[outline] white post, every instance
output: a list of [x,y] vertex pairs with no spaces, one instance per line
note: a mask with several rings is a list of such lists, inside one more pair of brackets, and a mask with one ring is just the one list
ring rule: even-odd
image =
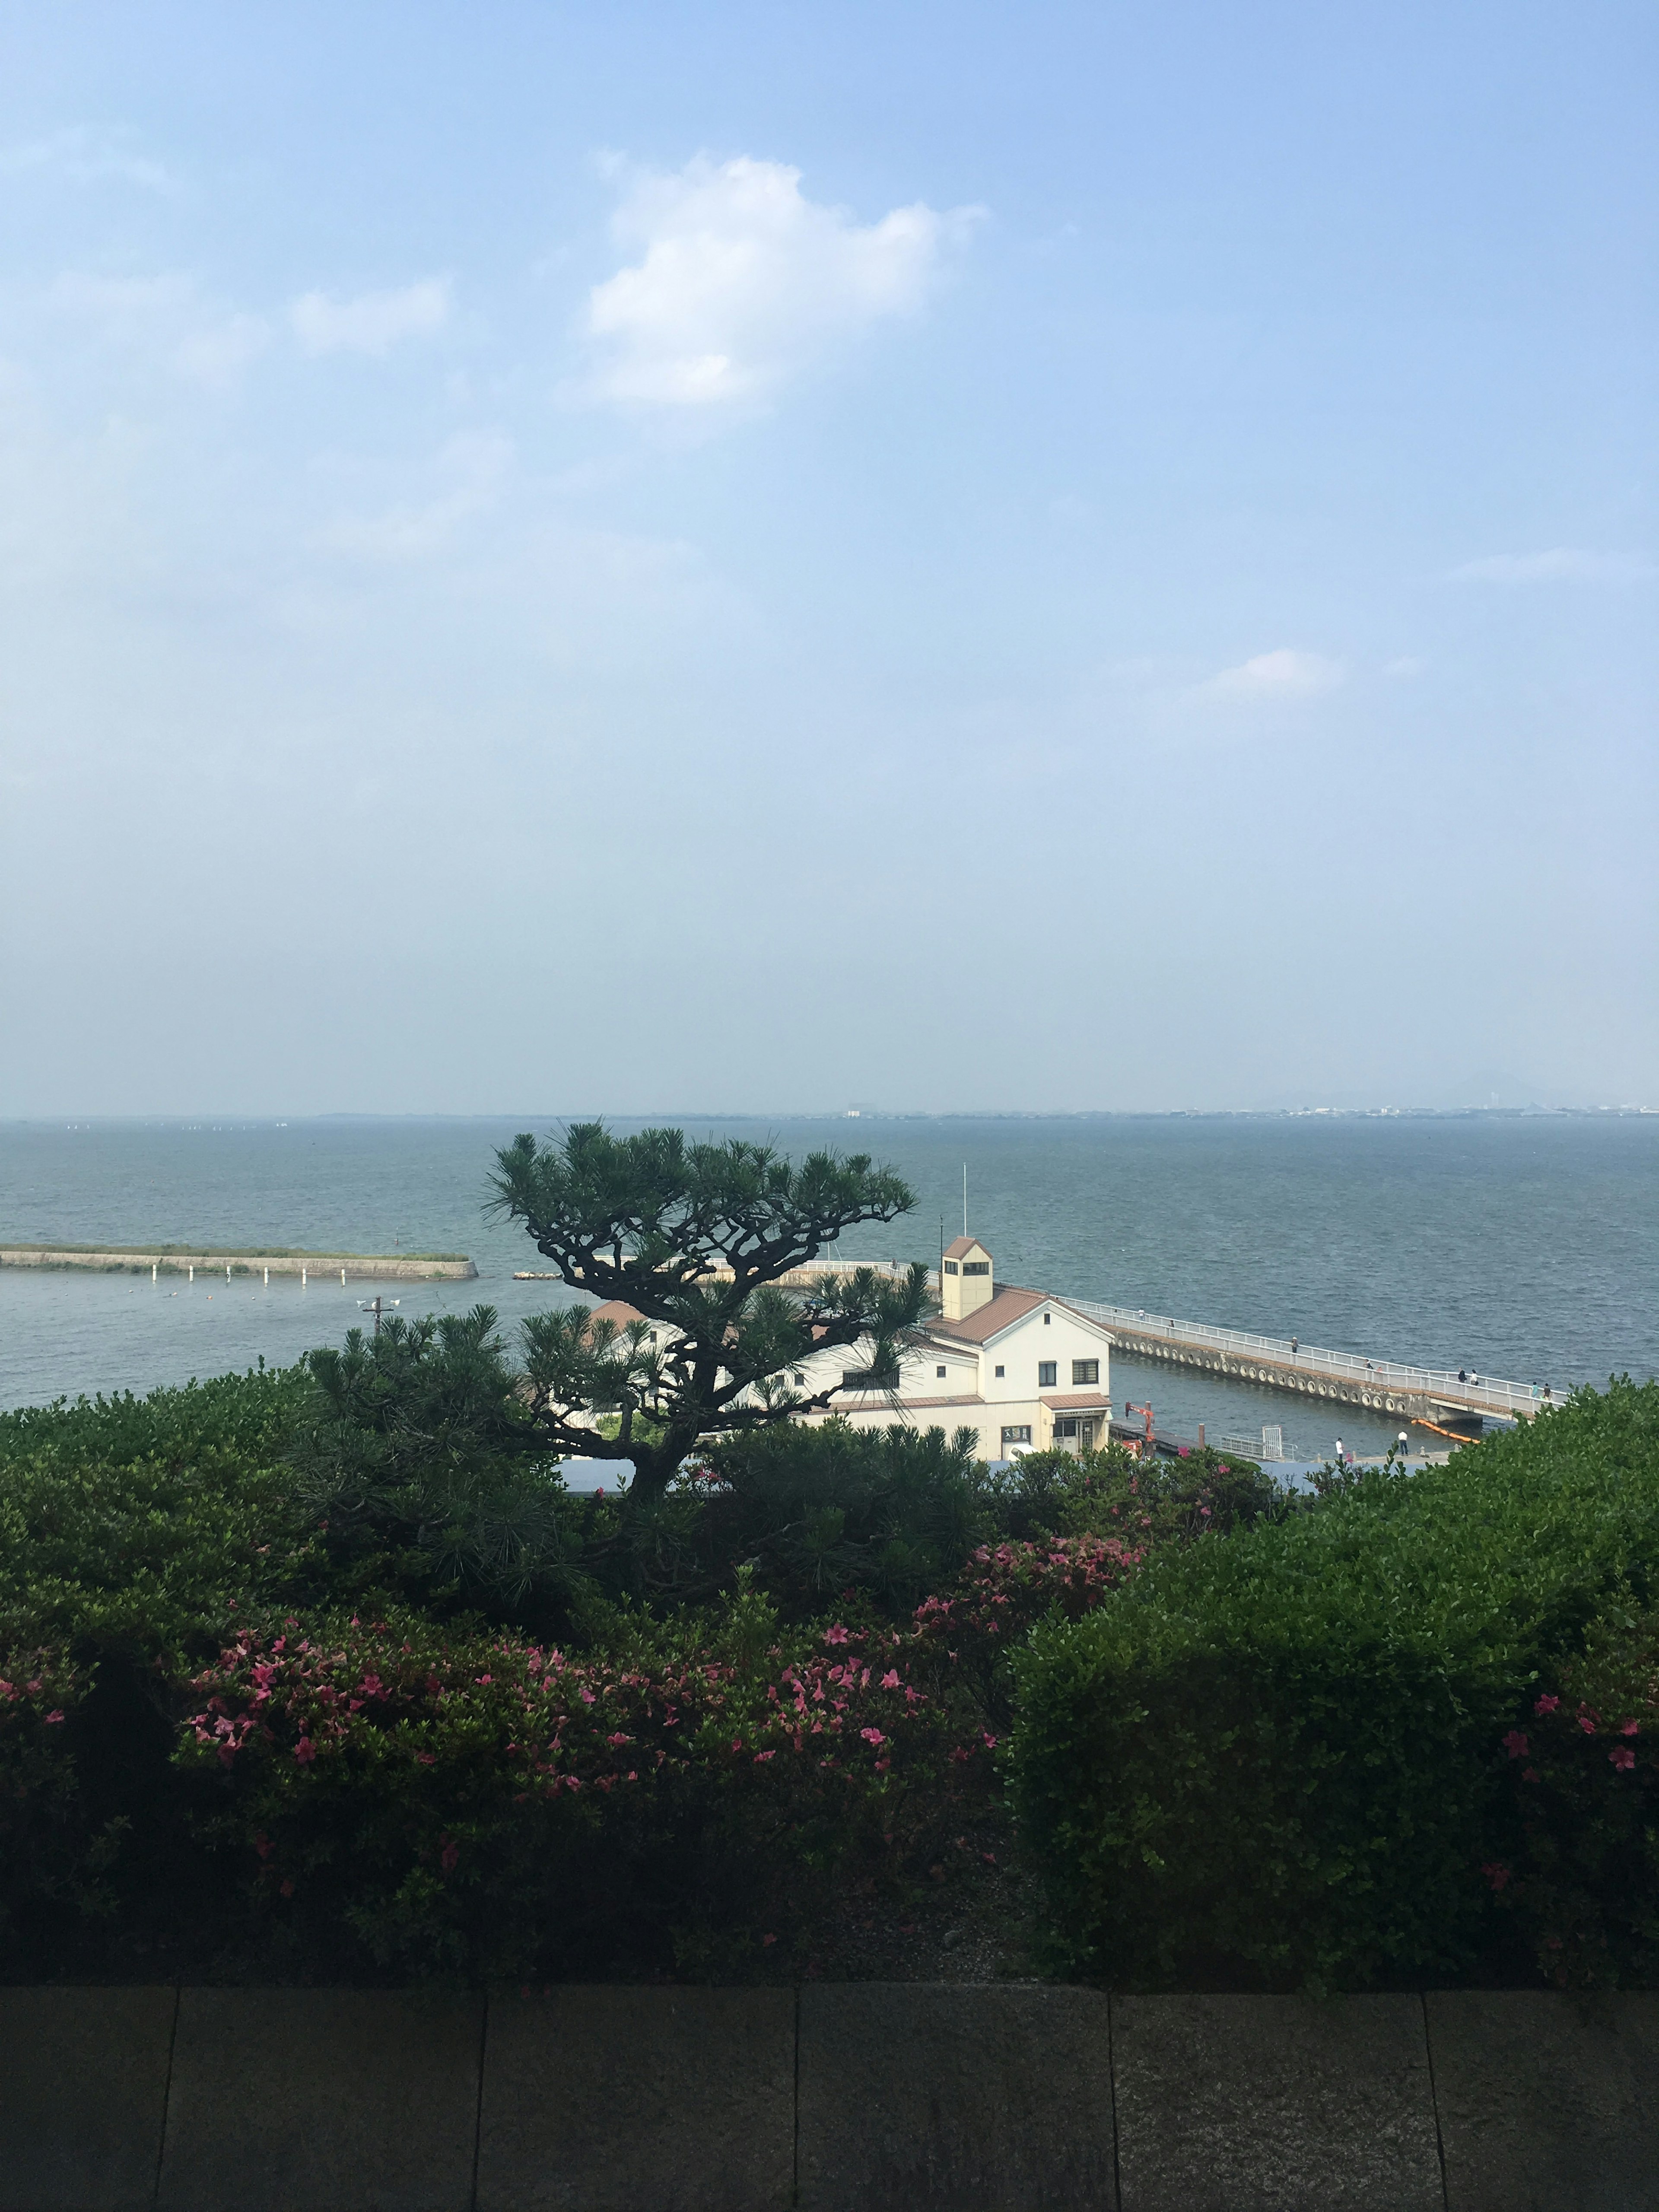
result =
[[157,1263],[152,1262],[152,1282],[155,1283],[157,1279]]
[[346,1270],[343,1267],[340,1272],[340,1277],[342,1286],[344,1287],[346,1284]]
[[193,1284],[194,1273],[193,1263],[189,1266],[188,1275],[188,1279],[190,1283]]
[[306,1267],[302,1265],[301,1273],[301,1287],[307,1286],[307,1273]]
[[269,1267],[267,1265],[264,1269],[264,1285],[268,1288],[269,1283]]
[[230,1264],[228,1262],[226,1267],[226,1277],[228,1283],[231,1280],[232,1271]]

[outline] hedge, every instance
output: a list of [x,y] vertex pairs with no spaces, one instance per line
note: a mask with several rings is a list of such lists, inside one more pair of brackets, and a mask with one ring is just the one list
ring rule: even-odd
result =
[[1488,1868],[1518,1848],[1505,1736],[1612,1619],[1641,1613],[1659,1582],[1659,1385],[1623,1381],[1414,1477],[1373,1474],[1307,1511],[1184,1547],[1159,1548],[1114,1600],[1077,1622],[1040,1625],[1016,1661],[1018,1717],[1009,1758],[1015,1807],[1045,1869],[1057,1966],[1128,1987],[1371,1988],[1491,1971],[1507,1929]]

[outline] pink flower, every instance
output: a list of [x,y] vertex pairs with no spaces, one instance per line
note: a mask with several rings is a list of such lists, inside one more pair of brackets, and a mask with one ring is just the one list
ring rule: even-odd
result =
[[890,1669],[881,1679],[880,1686],[884,1689],[895,1689],[901,1686],[901,1679],[896,1670]]
[[861,1738],[873,1746],[878,1747],[887,1741],[882,1731],[873,1727],[866,1727],[860,1731]]
[[626,1744],[629,1740],[627,1735],[622,1732],[615,1732],[606,1738],[607,1744],[613,1747]]
[[1511,1878],[1511,1872],[1507,1867],[1498,1863],[1486,1863],[1482,1865],[1480,1870],[1488,1880],[1494,1893],[1501,1893]]
[[435,1755],[428,1752],[421,1752],[416,1754],[418,1763],[429,1765],[435,1763]]
[[274,1847],[267,1835],[261,1832],[253,1838],[253,1846],[262,1860],[269,1857]]
[[1528,1736],[1517,1730],[1512,1730],[1501,1741],[1511,1759],[1528,1755],[1529,1749]]
[[295,1747],[294,1756],[296,1761],[303,1765],[313,1762],[316,1756],[315,1749],[308,1736],[302,1735]]
[[849,1640],[848,1632],[844,1626],[836,1623],[824,1632],[823,1641],[829,1645],[845,1645]]
[[1596,1734],[1596,1723],[1593,1717],[1581,1714],[1578,1719],[1578,1725],[1583,1732],[1592,1735]]
[[1525,1782],[1535,1784],[1540,1780],[1539,1770],[1530,1766],[1523,1770],[1522,1778]]
[[1635,1753],[1627,1747],[1622,1745],[1614,1748],[1608,1755],[1611,1762],[1618,1771],[1628,1771],[1635,1766]]
[[1639,1732],[1639,1722],[1633,1719],[1624,1724],[1620,1733],[1627,1736],[1636,1736]]
[[1535,1702],[1534,1712],[1540,1716],[1553,1712],[1558,1709],[1560,1702],[1559,1696],[1553,1694],[1541,1694]]
[[60,1709],[56,1709],[48,1712],[45,1717],[46,1724],[62,1723],[65,1718],[64,1712]]

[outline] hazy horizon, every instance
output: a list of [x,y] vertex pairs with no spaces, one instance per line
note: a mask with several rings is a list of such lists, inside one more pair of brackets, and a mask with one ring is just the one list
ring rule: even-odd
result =
[[1659,20],[1637,2],[1390,8],[917,4],[398,7],[228,11],[194,0],[13,12],[0,55],[0,1105],[4,1117],[497,1111],[501,1097],[588,1094],[629,1119],[665,1095],[744,1097],[746,1113],[1188,1111],[1659,1103],[1659,520],[1655,511]]

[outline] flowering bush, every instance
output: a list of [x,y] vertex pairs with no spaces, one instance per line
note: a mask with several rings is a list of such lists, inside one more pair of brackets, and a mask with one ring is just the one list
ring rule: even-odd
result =
[[1659,1620],[1602,1623],[1582,1654],[1566,1662],[1500,1742],[1514,1796],[1515,1837],[1509,1848],[1484,1861],[1481,1869],[1495,1897],[1513,1913],[1545,1977],[1557,1986],[1583,1988],[1630,1983],[1650,1986],[1659,1976]]
[[640,1628],[611,1653],[580,1655],[501,1634],[446,1634],[413,1613],[244,1630],[199,1676],[179,1761],[220,1784],[206,1826],[216,1839],[243,1852],[263,1905],[314,1948],[342,1923],[383,1967],[519,1976],[671,1966],[732,1970],[777,1944],[787,1956],[830,1893],[813,1876],[863,1875],[936,1849],[968,1796],[989,1792],[996,1739],[975,1692],[1007,1642],[1054,1601],[1079,1613],[1115,1585],[1135,1556],[1110,1539],[984,1548],[951,1598],[926,1601],[908,1629],[854,1620],[785,1633],[769,1605],[749,1588],[697,1630]]
[[219,1774],[226,1799],[207,1817],[213,1834],[243,1847],[269,1909],[317,1938],[322,1923],[343,1923],[381,1966],[509,1976],[689,1965],[731,1968],[805,1924],[817,1892],[801,1875],[904,1844],[915,1821],[917,1784],[947,1774],[951,1723],[909,1675],[906,1637],[844,1624],[781,1641],[769,1609],[747,1591],[708,1627],[704,1649],[668,1636],[617,1656],[581,1657],[503,1635],[443,1636],[419,1615],[244,1632],[202,1676],[180,1761]]

